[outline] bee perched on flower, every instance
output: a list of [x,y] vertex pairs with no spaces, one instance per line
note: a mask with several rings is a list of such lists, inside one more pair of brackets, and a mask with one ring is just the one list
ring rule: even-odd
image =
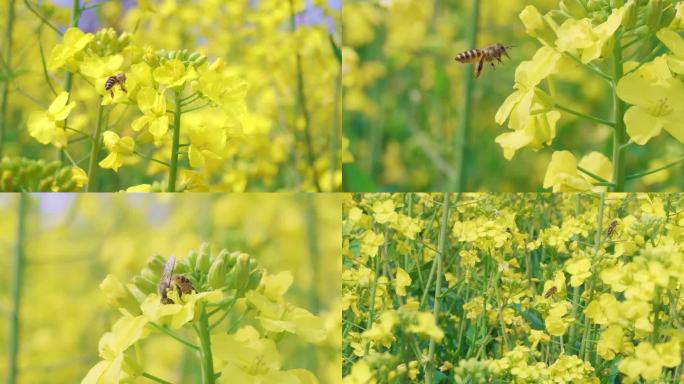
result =
[[114,97],[113,87],[118,84],[123,92],[128,92],[125,88],[125,82],[127,78],[126,77],[125,73],[118,73],[118,74],[110,76],[106,79],[104,90],[109,91],[112,98]]

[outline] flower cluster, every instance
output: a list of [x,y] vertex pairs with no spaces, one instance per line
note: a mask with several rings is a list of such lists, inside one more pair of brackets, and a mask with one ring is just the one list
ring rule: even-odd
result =
[[[100,361],[87,374],[82,383],[97,383],[103,380],[117,382],[151,374],[145,371],[145,362],[137,352],[139,343],[155,334],[162,334],[177,340],[193,350],[198,351],[202,368],[202,382],[209,383],[233,382],[254,383],[279,379],[294,383],[311,384],[319,382],[312,373],[303,369],[283,369],[283,359],[278,350],[277,340],[289,333],[309,343],[318,343],[326,339],[326,330],[321,319],[304,309],[287,302],[283,297],[294,280],[289,271],[271,275],[246,253],[222,251],[213,255],[206,243],[198,251],[194,251],[174,264],[174,257],[168,260],[158,255],[149,259],[145,268],[125,285],[112,275],[108,275],[100,286],[110,305],[121,313],[121,317],[113,325],[111,331],[103,335],[99,344]],[[198,344],[189,341],[178,332],[193,327],[197,335]],[[186,282],[179,282],[178,276],[183,276]]]
[[80,2],[69,15],[65,8],[47,3],[19,6],[7,32],[9,40],[41,29],[33,49],[24,51],[21,63],[8,63],[8,77],[11,82],[9,110],[3,112],[3,124],[16,107],[30,117],[24,126],[23,119],[12,119],[2,131],[16,130],[33,137],[36,141],[17,141],[14,135],[1,144],[13,152],[32,153],[47,157],[56,149],[60,160],[83,168],[88,176],[86,191],[157,190],[161,184],[166,191],[206,191],[283,190],[332,191],[341,188],[341,160],[346,154],[347,143],[341,136],[339,106],[342,98],[339,89],[341,58],[337,26],[340,7],[334,3],[294,1],[239,3],[231,1],[167,4],[145,2],[132,6],[109,1],[95,6]]
[[[579,383],[597,384],[608,378],[631,382],[680,382],[683,340],[680,327],[683,306],[682,285],[684,281],[682,235],[684,201],[680,195],[564,194],[551,195],[417,194],[359,194],[346,202],[343,211],[343,297],[345,382],[450,382]],[[410,362],[417,362],[414,371],[404,369]]]
[[[612,159],[597,151],[590,151],[578,161],[574,153],[567,150],[554,151],[542,185],[555,191],[624,190],[626,181],[662,171],[675,164],[640,173],[626,174],[625,158],[631,145],[645,145],[664,130],[680,143],[684,142],[684,131],[679,123],[684,109],[684,83],[676,77],[682,71],[680,59],[684,53],[684,41],[678,33],[682,30],[681,24],[682,4],[676,1],[602,1],[560,0],[560,8],[542,15],[534,5],[527,5],[519,15],[528,35],[536,39],[542,45],[530,60],[521,62],[515,73],[514,92],[503,102],[496,115],[496,122],[501,125],[506,123],[513,132],[503,133],[495,140],[502,148],[507,159],[512,159],[516,152],[525,147],[537,151],[552,144],[557,134],[557,125],[563,113],[586,120],[590,123],[613,128]],[[567,107],[561,91],[562,83],[573,78],[567,75],[583,69],[599,81],[606,81],[613,94],[613,112],[611,120],[601,119]],[[657,37],[656,44],[650,44],[653,36]]]
[[83,186],[87,179],[84,171],[77,167],[62,167],[58,161],[53,161],[48,163],[42,160],[31,160],[23,158],[3,158],[0,162],[0,191],[5,192],[22,192],[27,191],[50,192],[69,192],[74,191]]

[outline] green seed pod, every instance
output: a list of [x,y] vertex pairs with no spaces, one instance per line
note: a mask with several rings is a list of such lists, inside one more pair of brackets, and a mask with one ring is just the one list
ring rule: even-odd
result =
[[200,271],[202,274],[206,274],[208,271],[211,263],[210,252],[210,248],[207,243],[203,243],[200,247],[199,254],[197,258],[196,265],[196,270]]
[[143,292],[147,294],[148,293],[156,292],[158,283],[141,276],[135,276],[131,282],[139,289]]
[[647,25],[650,32],[656,32],[659,28],[661,18],[662,14],[662,0],[650,0],[649,4],[648,2]]
[[202,55],[198,52],[195,52],[188,56],[188,61],[193,61],[200,57]]
[[560,5],[560,9],[577,19],[583,18],[587,15],[586,10],[579,0],[561,0]]
[[219,289],[224,286],[225,278],[225,262],[223,258],[216,258],[209,269],[207,281],[209,285],[212,289]]
[[171,60],[175,59],[177,54],[177,51],[172,51],[167,54],[167,58]]
[[637,11],[638,11],[635,0],[629,0],[623,17],[622,24],[623,28],[626,30],[632,29],[635,25],[638,17]]

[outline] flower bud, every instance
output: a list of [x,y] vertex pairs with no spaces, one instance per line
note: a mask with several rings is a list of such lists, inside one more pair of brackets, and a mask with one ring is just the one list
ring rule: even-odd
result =
[[587,14],[583,4],[578,0],[561,0],[560,4],[560,8],[565,12],[573,16],[574,18],[579,19],[584,18]]
[[203,243],[200,247],[199,254],[197,258],[196,265],[196,270],[201,271],[203,275],[208,272],[211,262],[209,244]]
[[260,270],[254,270],[250,275],[248,284],[246,290],[253,290],[257,288],[261,282],[262,277],[264,273]]
[[236,265],[234,270],[235,276],[236,287],[238,296],[241,296],[246,291],[247,283],[248,285],[250,263],[250,259],[248,255],[244,253],[242,253],[238,256]]
[[99,287],[104,294],[108,302],[112,307],[125,310],[132,315],[136,316],[141,313],[138,303],[133,296],[123,285],[118,279],[112,275],[107,275],[100,285]]
[[603,1],[601,0],[588,0],[587,5],[587,10],[590,12],[594,12],[599,10],[602,9],[603,5]]
[[159,270],[155,271],[149,268],[145,267],[146,268],[143,268],[141,272],[141,276],[151,281],[158,281],[161,275],[161,270]]
[[527,34],[538,39],[547,45],[552,45],[556,40],[556,34],[554,31],[550,18],[543,17],[534,6],[528,5],[519,15],[519,17],[526,29]]
[[148,279],[141,276],[135,276],[131,281],[139,290],[147,294],[151,293],[156,291],[158,283],[153,282]]
[[650,0],[648,4],[647,13],[647,25],[650,32],[656,32],[659,28],[661,18],[662,14],[662,0]]
[[624,0],[610,0],[610,5],[612,9],[614,9],[621,8],[624,4]]
[[149,269],[153,271],[162,271],[165,263],[166,263],[166,259],[162,256],[158,254],[157,254],[149,258],[148,259],[146,264]]
[[190,256],[176,261],[174,272],[180,274],[190,274],[193,270],[194,263],[192,260],[196,259],[196,254],[192,253],[195,257],[191,260]]
[[622,25],[625,30],[629,30],[635,26],[638,16],[637,12],[638,10],[635,0],[629,0],[627,4],[627,8],[625,9],[622,21]]
[[212,289],[219,289],[223,287],[225,282],[225,262],[223,258],[216,258],[209,269],[207,281],[209,285]]

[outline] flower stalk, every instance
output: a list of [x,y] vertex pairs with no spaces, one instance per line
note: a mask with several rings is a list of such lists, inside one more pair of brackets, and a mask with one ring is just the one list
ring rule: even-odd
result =
[[215,375],[213,369],[213,360],[211,348],[210,327],[209,328],[208,315],[206,309],[206,302],[199,302],[199,315],[197,327],[197,331],[200,343],[200,352],[202,372],[202,384],[215,384]]
[[102,97],[98,101],[98,107],[95,131],[91,145],[91,149],[88,170],[88,180],[86,188],[86,192],[93,192],[94,190],[97,170],[98,156],[101,145],[102,135],[103,130],[102,130],[104,110],[104,106],[102,104]]
[[612,181],[615,185],[612,191],[616,192],[620,192],[624,191],[625,183],[625,151],[621,148],[626,141],[626,129],[624,121],[625,108],[625,104],[619,97],[617,91],[617,87],[619,80],[623,77],[622,48],[620,42],[620,35],[618,34],[615,38],[613,50],[613,88],[614,120],[613,149],[612,160],[613,170]]
[[[463,76],[463,102],[459,122],[459,128],[456,133],[454,138],[455,152],[455,167],[456,169],[451,190],[459,192],[464,191],[465,181],[466,147],[471,120],[471,113],[473,98],[474,81],[473,72],[469,70],[465,70]],[[478,28],[479,0],[473,0],[471,6],[470,22],[466,35],[466,39],[470,47],[475,47]]]
[[182,104],[181,99],[181,91],[175,91],[175,102],[174,119],[173,130],[172,149],[168,185],[167,192],[176,192],[176,183],[178,166],[178,162],[180,139],[181,111]]
[[[433,314],[436,321],[439,321],[440,308],[441,286],[443,274],[442,255],[445,249],[448,225],[449,205],[449,193],[444,193],[442,209],[442,215],[439,235],[438,240],[438,251],[435,256],[434,262],[436,266],[435,288]],[[435,351],[435,342],[434,338],[431,338],[429,343],[425,379],[425,383],[428,384],[432,383],[432,370],[434,369],[435,365],[433,358]]]
[[2,158],[6,132],[7,128],[8,112],[7,113],[9,95],[10,79],[12,75],[10,70],[12,49],[12,40],[14,20],[15,12],[14,13],[15,1],[13,0],[9,0],[7,3],[7,21],[4,38],[5,42],[5,51],[3,55],[6,79],[3,83],[2,96],[2,101],[0,121],[0,159]]

